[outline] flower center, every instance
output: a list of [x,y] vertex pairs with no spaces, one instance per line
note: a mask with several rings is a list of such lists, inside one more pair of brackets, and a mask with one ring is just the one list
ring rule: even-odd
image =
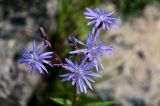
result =
[[95,45],[90,51],[91,54],[93,55],[95,52],[97,47]]
[[104,21],[104,16],[102,16],[104,15],[100,16],[100,20],[103,21]]
[[32,61],[34,62],[38,60],[38,57],[32,54],[31,57],[32,55]]
[[84,71],[80,68],[77,69],[77,74],[82,74],[83,72]]
[[91,48],[89,53],[87,54],[89,61],[92,61],[94,57],[95,51],[97,47],[95,46],[92,48]]

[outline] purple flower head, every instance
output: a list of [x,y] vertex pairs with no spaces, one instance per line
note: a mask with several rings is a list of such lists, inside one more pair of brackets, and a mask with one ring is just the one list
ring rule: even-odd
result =
[[74,64],[71,60],[67,59],[65,59],[68,65],[63,66],[63,68],[64,68],[69,71],[69,73],[60,75],[60,77],[64,77],[64,80],[63,78],[62,82],[67,81],[73,80],[72,81],[72,85],[77,87],[76,88],[77,93],[81,93],[79,92],[83,93],[81,92],[87,93],[87,89],[86,85],[88,85],[88,87],[92,90],[93,90],[91,84],[92,83],[94,83],[94,80],[91,78],[89,77],[101,77],[101,76],[91,71],[88,70],[91,70],[94,66],[90,64],[89,63],[85,64],[86,58],[84,58],[80,64],[76,63]]
[[113,12],[105,11],[105,10],[100,8],[96,8],[94,12],[92,9],[88,8],[86,8],[86,12],[83,13],[87,16],[84,18],[89,19],[93,20],[86,25],[91,26],[95,24],[96,29],[97,28],[101,28],[101,26],[104,30],[105,29],[109,30],[109,25],[112,25],[112,27],[117,28],[119,27],[116,25],[117,20],[118,21],[120,20],[118,18],[114,18],[113,16]]
[[51,63],[51,61],[45,60],[53,57],[51,55],[54,53],[52,52],[45,52],[44,54],[44,51],[47,46],[44,44],[38,46],[40,47],[36,47],[35,41],[33,41],[32,46],[32,51],[27,50],[29,49],[24,49],[23,53],[22,57],[23,56],[19,61],[20,63],[24,63],[27,64],[28,67],[30,71],[35,71],[33,72],[39,71],[42,75],[44,72],[44,70],[47,74],[48,72],[44,65],[42,64],[45,63],[51,66],[52,66]]
[[99,63],[104,70],[100,57],[101,56],[105,53],[107,54],[111,54],[112,52],[113,47],[111,46],[105,46],[105,42],[101,42],[99,45],[98,41],[99,37],[99,32],[98,30],[96,34],[88,34],[87,38],[86,39],[86,43],[85,45],[82,41],[76,40],[79,44],[83,45],[87,48],[83,49],[79,49],[74,51],[71,51],[70,54],[73,54],[84,53],[89,60],[90,61],[91,61],[94,66],[95,66],[98,72],[98,64],[99,66]]

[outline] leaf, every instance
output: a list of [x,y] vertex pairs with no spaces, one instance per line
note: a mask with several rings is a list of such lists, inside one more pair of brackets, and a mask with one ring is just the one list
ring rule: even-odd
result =
[[61,98],[51,98],[53,97],[49,98],[54,102],[61,105],[66,105],[64,106],[68,105],[66,106],[71,105],[71,101],[67,99]]
[[84,106],[110,106],[114,104],[114,102],[110,101],[106,101],[108,102],[96,102],[88,103]]

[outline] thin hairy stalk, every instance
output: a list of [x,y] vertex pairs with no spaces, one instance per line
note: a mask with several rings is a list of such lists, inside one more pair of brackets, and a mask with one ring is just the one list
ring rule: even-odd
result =
[[76,106],[76,101],[77,97],[76,92],[76,86],[73,86],[73,93],[72,102],[72,106]]
[[60,58],[57,54],[57,53],[54,52],[54,54],[56,57],[56,59],[61,63],[59,64],[64,64]]
[[[73,88],[73,93],[72,102],[72,106],[76,106],[77,94],[76,96],[77,92],[76,89],[76,85],[74,85]],[[80,54],[79,53],[77,54],[78,60],[78,65],[80,62]],[[77,45],[75,43],[73,46],[75,50],[79,49]]]

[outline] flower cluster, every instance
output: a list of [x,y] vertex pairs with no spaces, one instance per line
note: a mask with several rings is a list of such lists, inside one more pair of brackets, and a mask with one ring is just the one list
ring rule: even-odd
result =
[[91,81],[93,84],[94,80],[90,78],[93,77],[99,77],[101,76],[97,74],[90,70],[92,70],[95,66],[95,68],[98,72],[99,68],[99,66],[103,69],[104,69],[100,57],[105,54],[111,54],[112,52],[113,47],[111,45],[107,46],[105,46],[105,41],[99,42],[99,30],[100,28],[109,30],[109,26],[112,25],[112,27],[117,28],[116,21],[120,20],[117,18],[113,18],[113,12],[108,12],[102,9],[98,8],[94,9],[96,10],[94,11],[88,8],[86,8],[86,12],[83,13],[86,15],[86,19],[91,19],[92,21],[88,23],[89,26],[94,25],[95,25],[92,29],[92,33],[88,33],[87,37],[86,38],[86,43],[74,38],[73,41],[75,45],[75,42],[85,47],[81,49],[77,49],[69,52],[71,54],[78,54],[83,53],[82,59],[83,58],[81,63],[75,63],[75,64],[70,60],[66,59],[66,63],[68,64],[62,67],[64,68],[70,72],[70,73],[59,75],[62,77],[64,77],[65,78],[61,81],[68,81],[72,80],[72,85],[75,86],[76,86],[77,93],[78,93],[82,92],[87,93],[86,84],[92,91],[92,87],[90,83]]
[[[70,59],[66,58],[64,64],[63,62],[58,56],[58,55],[54,53],[60,61],[60,64],[51,64],[51,61],[47,60],[52,58],[52,56],[53,52],[45,52],[46,47],[52,47],[50,42],[48,41],[47,40],[47,35],[42,27],[40,27],[40,30],[41,36],[43,40],[43,44],[37,47],[35,43],[35,41],[33,41],[32,48],[32,52],[27,49],[25,49],[23,53],[23,57],[19,60],[20,63],[24,63],[28,66],[30,71],[34,71],[34,72],[38,71],[42,74],[46,72],[47,74],[48,72],[44,64],[44,63],[49,65],[52,66],[60,66],[66,70],[68,70],[68,72],[64,74],[61,74],[60,77],[64,78],[61,82],[68,81],[72,81],[72,85],[76,88],[76,92],[79,93],[87,93],[87,88],[89,88],[93,90],[91,83],[95,83],[94,82],[93,78],[102,77],[93,70],[97,70],[97,73],[101,67],[101,69],[105,69],[104,68],[101,61],[101,56],[107,54],[112,54],[112,49],[114,48],[110,45],[106,46],[104,41],[99,41],[100,30],[101,28],[105,30],[106,28],[108,31],[110,26],[117,28],[116,22],[120,19],[113,17],[113,12],[108,12],[102,9],[98,8],[95,9],[95,11],[89,8],[86,8],[86,11],[83,13],[86,15],[85,19],[91,19],[91,21],[86,25],[90,26],[94,25],[90,34],[89,32],[86,38],[86,42],[81,41],[75,38],[70,38],[74,50],[73,50],[68,53],[74,56],[78,56],[78,60],[76,60],[72,61],[70,57]],[[85,48],[79,48],[77,44],[81,45]]]

